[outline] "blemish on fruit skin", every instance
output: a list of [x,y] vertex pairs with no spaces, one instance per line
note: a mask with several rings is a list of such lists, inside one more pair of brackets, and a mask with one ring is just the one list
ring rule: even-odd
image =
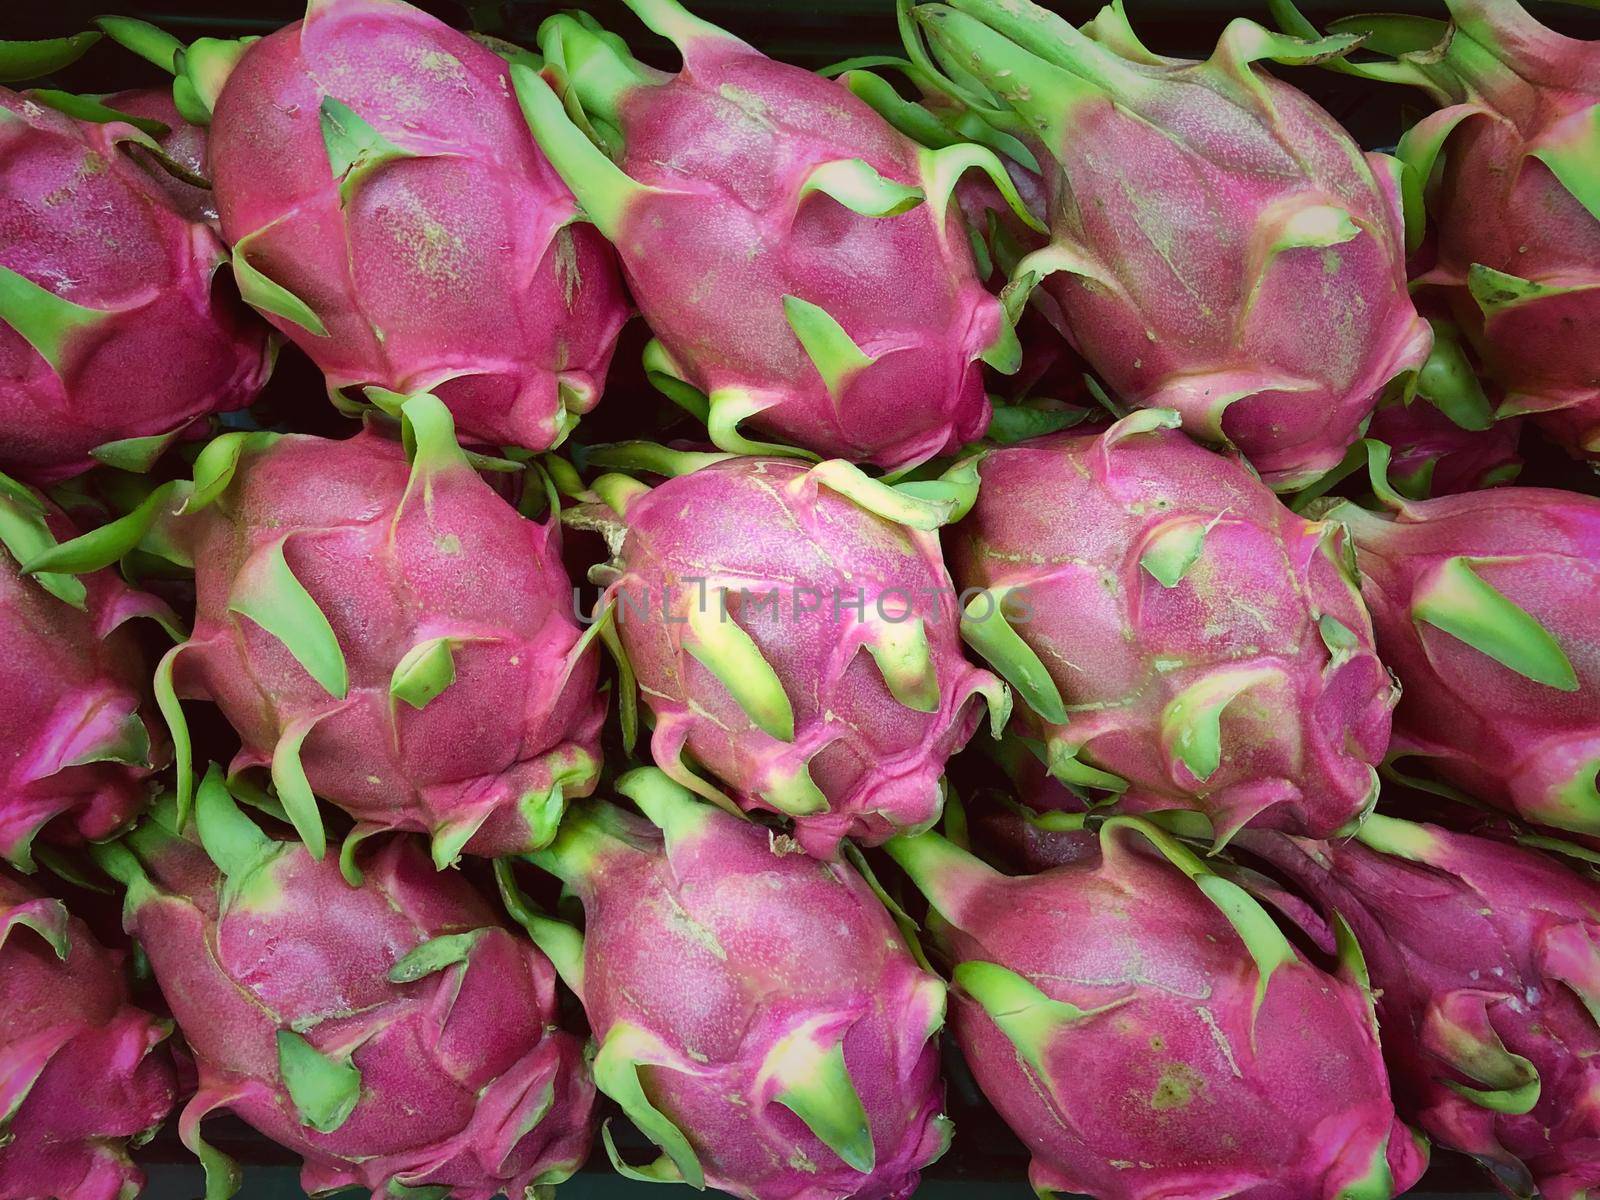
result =
[[1169,1062],[1162,1067],[1161,1077],[1149,1099],[1150,1107],[1156,1111],[1170,1111],[1188,1107],[1205,1087],[1205,1079],[1185,1062]]
[[462,545],[458,536],[454,534],[447,534],[435,539],[436,548],[443,554],[454,556],[461,553]]

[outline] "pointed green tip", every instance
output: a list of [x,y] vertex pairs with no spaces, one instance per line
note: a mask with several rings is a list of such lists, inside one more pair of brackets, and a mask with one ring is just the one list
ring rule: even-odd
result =
[[558,74],[569,100],[575,98],[584,115],[616,126],[622,99],[634,90],[658,84],[666,77],[637,61],[621,38],[607,32],[596,23],[590,23],[571,13],[558,13],[545,21],[539,28],[538,42],[545,59]]
[[361,1072],[348,1060],[341,1061],[317,1050],[300,1035],[281,1028],[276,1035],[279,1069],[286,1089],[303,1124],[321,1133],[337,1131],[348,1118],[360,1100]]
[[573,122],[560,99],[543,77],[525,63],[511,63],[510,72],[520,107],[536,141],[576,197],[588,218],[612,241],[620,236],[629,211],[637,199],[652,191],[634,180],[614,164]]
[[103,37],[100,32],[87,31],[65,37],[26,41],[0,41],[0,82],[19,82],[51,74],[73,64]]

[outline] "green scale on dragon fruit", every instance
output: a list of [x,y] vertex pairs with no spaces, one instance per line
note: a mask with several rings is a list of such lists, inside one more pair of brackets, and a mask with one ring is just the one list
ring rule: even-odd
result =
[[141,1192],[145,1177],[127,1155],[128,1146],[143,1143],[166,1118],[176,1100],[174,1069],[165,1042],[172,1026],[129,1004],[122,954],[99,945],[84,922],[70,915],[60,900],[43,896],[0,867],[0,1200],[124,1200]]
[[984,1094],[1033,1153],[1030,1180],[1041,1195],[1085,1193],[1103,1200],[1149,1200],[1177,1196],[1229,1197],[1233,1200],[1387,1200],[1415,1184],[1427,1164],[1426,1146],[1395,1115],[1358,948],[1349,940],[1338,977],[1319,970],[1295,949],[1264,909],[1175,840],[1138,818],[1115,817],[1100,826],[1100,854],[1029,877],[1005,877],[934,833],[892,840],[885,846],[930,901],[929,933],[940,956],[952,966],[951,1030]]
[[407,395],[431,391],[450,407],[464,442],[542,451],[560,443],[598,401],[618,334],[629,313],[613,254],[600,234],[581,221],[572,195],[530,138],[513,98],[504,58],[401,0],[310,0],[305,18],[262,38],[229,43],[205,38],[188,47],[144,22],[105,17],[101,23],[114,38],[176,73],[175,95],[186,114],[209,123],[208,156],[222,231],[232,247],[242,294],[323,370],[333,401],[348,412],[370,403],[394,414]]
[[1296,490],[1338,465],[1386,391],[1403,389],[1427,357],[1431,333],[1407,294],[1399,163],[1384,155],[1364,154],[1337,122],[1301,92],[1257,69],[1257,62],[1309,63],[1352,48],[1353,36],[1304,43],[1242,19],[1230,23],[1211,59],[1200,63],[1157,56],[1140,43],[1116,4],[1080,30],[1032,3],[962,0],[954,6],[917,5],[903,23],[911,55],[936,71],[923,37],[945,71],[947,87],[1043,146],[1052,242],[1015,265],[1016,299],[1038,284],[1048,290],[1076,348],[1119,397],[1134,406],[1176,409],[1193,436],[1236,446],[1276,490]]
[[823,463],[686,453],[638,445],[593,453],[590,458],[676,476],[651,489],[620,473],[603,476],[593,485],[606,504],[589,506],[579,517],[607,532],[614,559],[590,574],[606,585],[606,624],[655,718],[650,747],[654,762],[681,784],[726,807],[768,811],[792,819],[795,839],[811,854],[833,858],[846,837],[874,844],[896,832],[927,827],[940,817],[944,764],[977,730],[982,695],[997,734],[1010,711],[1009,693],[996,677],[970,664],[961,653],[957,599],[945,568],[936,529],[969,504],[976,479],[960,464],[943,479],[891,487],[839,459]]
[[586,1159],[592,1141],[594,1096],[579,1036],[558,1029],[554,969],[536,948],[507,928],[496,909],[456,872],[437,872],[415,839],[391,836],[344,857],[359,872],[353,887],[331,858],[317,858],[300,842],[272,837],[240,807],[213,766],[199,786],[190,833],[180,834],[176,800],[169,796],[126,838],[94,849],[100,864],[125,885],[124,927],[140,944],[198,1068],[198,1090],[180,1113],[179,1135],[205,1168],[207,1200],[226,1200],[240,1185],[239,1167],[203,1138],[203,1119],[224,1109],[303,1158],[301,1185],[313,1195],[359,1185],[379,1200],[417,1193],[466,1200],[531,1195],[533,1187],[565,1180]]
[[[1439,1144],[1477,1157],[1507,1196],[1553,1200],[1584,1200],[1600,1185],[1600,1116],[1591,1100],[1600,1084],[1600,890],[1589,863],[1503,842],[1375,814],[1350,840],[1320,842],[1253,830],[1243,836],[1242,846],[1265,859],[1321,904],[1326,920],[1347,922],[1366,953],[1398,1106]],[[1325,947],[1332,943],[1328,927],[1297,917]]]
[[306,846],[320,854],[325,839],[316,796],[337,805],[359,821],[348,847],[375,830],[400,829],[428,833],[441,868],[460,855],[520,852],[548,843],[568,799],[591,791],[599,771],[599,732],[606,706],[597,689],[598,662],[572,613],[571,586],[559,557],[559,524],[527,520],[486,483],[454,440],[449,412],[440,400],[425,394],[405,402],[400,439],[373,425],[347,441],[266,432],[230,433],[209,444],[196,462],[194,480],[165,485],[128,517],[35,558],[32,568],[78,570],[106,565],[139,546],[194,571],[198,612],[193,635],[170,650],[156,671],[155,690],[176,742],[179,803],[191,794],[190,740],[179,696],[204,697],[217,703],[243,743],[232,769],[267,768]]
[[1353,541],[1382,657],[1404,690],[1396,714],[1391,759],[1411,758],[1476,798],[1539,824],[1585,834],[1600,834],[1600,622],[1594,601],[1600,582],[1600,500],[1572,492],[1518,486],[1422,501],[1407,500],[1386,484],[1386,448],[1373,446],[1372,484],[1389,513],[1370,512],[1346,501],[1329,510],[1325,519],[1345,525]]
[[48,500],[5,476],[0,476],[0,693],[0,847],[0,858],[31,871],[35,843],[77,843],[109,837],[144,809],[151,775],[168,761],[164,735],[149,702],[149,665],[134,632],[124,626],[131,618],[148,617],[175,631],[178,619],[156,598],[128,587],[112,569],[77,577],[69,574],[24,575],[22,565],[78,534],[70,520]]
[[176,206],[169,190],[180,185],[151,158],[163,153],[153,138],[125,120],[80,121],[46,107],[29,95],[0,88],[0,329],[0,467],[31,483],[50,484],[103,464],[143,471],[176,439],[193,433],[210,414],[242,409],[254,400],[270,373],[274,352],[267,328],[220,283],[230,261],[226,246],[196,213]]
[[959,586],[984,590],[966,604],[963,634],[1011,683],[1027,706],[1019,724],[1041,743],[1055,777],[1114,811],[1190,810],[1205,815],[1218,845],[1253,821],[1325,837],[1360,819],[1374,804],[1395,701],[1337,524],[1311,522],[1290,511],[1245,465],[1197,445],[1177,429],[1177,413],[1142,409],[1099,434],[1060,434],[989,452],[978,461],[981,488],[972,511],[950,534],[950,562]]
[[[1339,66],[1366,78],[1416,86],[1443,108],[1414,125],[1397,149],[1406,166],[1406,220],[1413,248],[1422,248],[1431,217],[1432,262],[1416,282],[1420,294],[1441,297],[1478,349],[1505,394],[1500,413],[1525,414],[1574,455],[1600,460],[1600,341],[1592,335],[1600,314],[1600,44],[1566,37],[1542,25],[1514,0],[1445,0],[1451,21],[1381,16],[1347,18],[1337,27],[1365,37],[1365,48],[1391,58]],[[1272,0],[1281,23],[1297,32],[1315,32],[1287,0]]]
[[[1408,400],[1397,398],[1382,404],[1374,414],[1367,436],[1390,447],[1390,477],[1396,489],[1414,500],[1456,494],[1509,484],[1520,474],[1523,464],[1519,451],[1524,419],[1518,416],[1499,416],[1490,391],[1497,391],[1482,378],[1458,327],[1443,316],[1433,316],[1434,346],[1419,375],[1415,395]],[[1360,454],[1347,459],[1353,470],[1360,467]],[[1296,509],[1305,507],[1297,497]]]
[[631,9],[681,51],[684,67],[676,76],[645,67],[587,17],[552,16],[539,31],[550,83],[525,64],[511,68],[519,98],[535,135],[595,223],[615,243],[634,296],[658,340],[647,349],[646,368],[660,387],[707,421],[713,443],[731,452],[772,453],[775,445],[750,439],[739,426],[817,454],[902,470],[981,437],[989,416],[979,361],[1014,372],[1021,350],[1002,305],[984,289],[951,194],[967,168],[986,170],[1024,221],[1033,222],[999,160],[987,148],[963,142],[932,151],[916,145],[840,84],[768,58],[735,37],[690,15],[673,0],[628,0]]
[[664,1153],[644,1167],[624,1163],[606,1130],[605,1144],[618,1171],[632,1179],[710,1186],[750,1200],[909,1200],[922,1171],[950,1145],[936,1035],[944,1020],[945,986],[919,962],[870,882],[848,864],[819,862],[776,841],[768,830],[702,802],[653,768],[625,774],[616,786],[647,814],[646,821],[605,802],[590,802],[569,817],[556,844],[532,857],[580,897],[586,918],[583,933],[528,908],[505,861],[498,864],[505,899],[582,1000],[599,1047],[594,1063],[596,1082]]

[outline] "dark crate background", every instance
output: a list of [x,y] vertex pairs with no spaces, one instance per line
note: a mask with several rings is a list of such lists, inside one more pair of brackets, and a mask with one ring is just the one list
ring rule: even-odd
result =
[[[740,35],[771,55],[814,68],[862,54],[892,52],[898,47],[892,0],[685,0],[694,11]],[[38,38],[76,33],[102,12],[147,18],[183,39],[265,33],[304,14],[301,0],[0,0],[0,38]],[[957,1136],[949,1155],[927,1172],[918,1200],[1023,1200],[1033,1194],[1025,1182],[1027,1151],[980,1099],[958,1057],[947,1049],[947,1072]],[[675,67],[675,55],[665,42],[648,33],[619,0],[412,0],[455,26],[480,29],[532,47],[539,22],[557,10],[583,6],[625,38],[640,56],[665,68]],[[1364,83],[1323,71],[1280,68],[1285,77],[1317,98],[1366,146],[1387,149],[1426,106],[1426,99],[1408,89]],[[1240,14],[1270,24],[1266,0],[1125,0],[1129,16],[1144,41],[1158,52],[1206,58],[1226,21]],[[646,336],[636,321],[623,336],[604,402],[583,420],[578,438],[590,442],[635,435],[640,421],[663,422],[678,412],[646,383],[636,365]],[[231,1118],[207,1121],[208,1138],[248,1165],[239,1200],[292,1200],[300,1195],[295,1158]],[[262,405],[267,414],[293,409],[302,417],[308,408],[297,400],[313,393],[313,432],[335,433],[349,429],[324,402],[318,373],[291,345],[286,347]],[[155,69],[105,41],[50,83],[76,91],[107,92],[161,81]],[[204,1193],[201,1170],[177,1139],[170,1125],[140,1156],[149,1168],[149,1200],[193,1200]],[[1492,1194],[1481,1172],[1460,1156],[1437,1151],[1428,1178],[1409,1195],[1424,1200],[1459,1200]],[[1529,463],[1520,482],[1600,492],[1596,476],[1537,439],[1530,429],[1523,448]],[[615,1175],[599,1151],[587,1169],[560,1189],[561,1200],[607,1200],[655,1193]],[[1319,23],[1341,14],[1378,9],[1441,15],[1443,5],[1422,0],[1300,0],[1299,8]],[[1543,21],[1573,36],[1600,38],[1600,13],[1545,0],[1528,0]],[[654,1149],[619,1121],[618,1140],[629,1162],[653,1158]],[[1091,18],[1100,5],[1052,0],[1048,6],[1078,22]]]

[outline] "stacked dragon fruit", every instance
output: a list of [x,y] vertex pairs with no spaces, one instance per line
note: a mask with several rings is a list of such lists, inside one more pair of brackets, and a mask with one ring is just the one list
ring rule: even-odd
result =
[[[192,1161],[181,1188],[228,1200],[261,1164],[293,1155],[308,1194],[362,1188],[378,1200],[534,1200],[582,1169],[766,1200],[909,1200],[929,1175],[1108,1200],[1390,1200],[1457,1155],[1516,1200],[1600,1197],[1600,491],[1589,464],[1600,459],[1600,41],[1582,12],[1541,23],[1516,0],[1437,0],[1438,15],[1348,16],[1320,30],[1288,0],[1209,30],[1191,59],[1152,50],[1118,0],[1080,24],[1028,0],[879,0],[902,44],[812,71],[759,50],[789,6],[753,5],[734,34],[666,0],[469,33],[401,0],[309,0],[302,20],[243,37],[180,37],[125,12],[49,40],[1,45],[0,186],[0,1047],[0,1200],[135,1200],[150,1161]],[[1439,110],[1360,145],[1306,90],[1322,96],[1433,99]],[[807,19],[817,46],[852,32]]]

